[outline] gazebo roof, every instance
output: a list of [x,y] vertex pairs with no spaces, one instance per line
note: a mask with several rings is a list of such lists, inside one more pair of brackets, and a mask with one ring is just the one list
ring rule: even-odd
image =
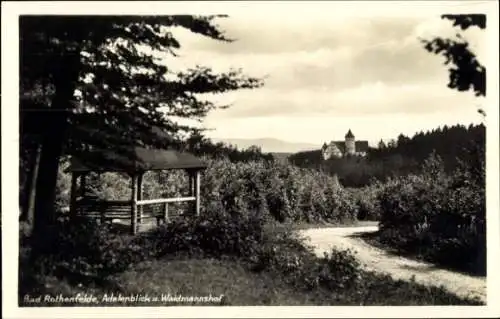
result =
[[203,169],[208,166],[197,157],[190,153],[173,150],[149,149],[142,147],[121,147],[115,150],[107,149],[94,149],[71,157],[71,164],[69,168],[70,172],[88,172],[92,171],[99,172],[105,172],[122,171],[131,172],[153,170],[180,169]]

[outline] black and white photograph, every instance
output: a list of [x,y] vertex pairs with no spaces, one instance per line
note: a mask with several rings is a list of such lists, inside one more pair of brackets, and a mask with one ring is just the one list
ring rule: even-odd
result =
[[213,316],[240,310],[247,316],[274,316],[272,311],[252,313],[251,305],[286,311],[287,316],[310,316],[324,308],[323,316],[341,316],[340,306],[348,306],[360,316],[373,317],[381,314],[361,309],[365,306],[379,306],[382,311],[404,306],[399,316],[421,315],[440,306],[458,306],[431,316],[500,315],[497,298],[499,246],[498,165],[498,1],[450,1],[190,2],[86,2],[2,3],[2,199],[3,303],[10,306],[5,318],[70,318],[85,313],[92,318],[141,315],[157,315],[174,308],[177,315]]

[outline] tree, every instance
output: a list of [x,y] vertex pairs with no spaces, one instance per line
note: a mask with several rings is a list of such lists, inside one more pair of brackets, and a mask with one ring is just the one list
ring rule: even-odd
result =
[[257,145],[252,145],[250,146],[245,150],[252,153],[262,153],[261,147]]
[[62,155],[74,154],[89,147],[108,148],[123,144],[161,147],[174,146],[178,147],[184,135],[199,131],[193,127],[177,124],[172,117],[201,119],[217,106],[203,99],[199,94],[210,93],[221,93],[242,88],[256,88],[263,84],[260,80],[242,75],[239,69],[216,75],[208,68],[199,66],[185,71],[175,72],[163,63],[164,58],[176,56],[176,50],[181,47],[172,32],[172,27],[182,27],[194,33],[220,41],[231,41],[220,31],[215,23],[216,16],[183,16],[21,16],[20,21],[20,84],[21,140],[32,140],[32,135],[37,136],[38,153],[34,151],[28,158],[32,164],[38,158],[38,168],[29,170],[39,174],[26,179],[35,181],[34,211],[32,216],[23,216],[27,220],[33,222],[34,230],[40,230],[52,222],[54,215],[53,209],[59,160]]
[[382,139],[381,139],[378,144],[378,149],[382,150],[386,148],[386,145]]
[[402,146],[403,146],[407,143],[408,143],[410,139],[403,134],[402,133],[398,135],[397,141],[397,145]]
[[[445,65],[449,66],[449,80],[448,87],[460,91],[474,90],[476,96],[486,96],[486,69],[477,59],[475,54],[470,50],[468,42],[458,33],[456,40],[437,37],[431,40],[421,39],[426,50],[432,53],[441,54],[446,58]],[[474,26],[482,29],[486,29],[486,15],[482,14],[462,14],[454,15],[448,14],[441,17],[453,21],[453,26],[457,26],[464,30]],[[484,114],[484,110],[479,110],[480,114]]]
[[397,141],[395,139],[391,139],[387,144],[387,148],[393,149],[397,147]]

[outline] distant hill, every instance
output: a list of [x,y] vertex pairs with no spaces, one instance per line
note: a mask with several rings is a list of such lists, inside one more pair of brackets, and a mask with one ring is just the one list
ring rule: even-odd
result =
[[229,138],[212,138],[212,141],[217,142],[222,142],[236,146],[240,149],[245,149],[253,145],[256,145],[261,147],[262,152],[271,153],[294,153],[302,151],[319,149],[321,145],[312,144],[308,143],[290,142],[272,138],[251,139]]

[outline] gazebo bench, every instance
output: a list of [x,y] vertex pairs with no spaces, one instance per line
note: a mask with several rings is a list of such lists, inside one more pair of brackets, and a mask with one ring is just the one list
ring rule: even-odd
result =
[[[80,215],[92,218],[98,219],[103,223],[112,221],[114,219],[129,220],[133,219],[130,213],[130,209],[131,201],[115,201],[94,200],[90,201],[81,201],[76,205],[81,212]],[[173,202],[174,200],[163,203],[150,204],[143,208],[141,212],[143,214],[137,216],[137,223],[139,224],[146,219],[155,218],[159,226],[161,222],[165,222],[169,219],[168,210],[168,202]],[[185,198],[185,201],[194,200],[194,196],[193,198]]]
[[[97,218],[104,222],[114,219],[126,219],[131,220],[131,233],[136,234],[138,226],[146,218],[156,218],[159,225],[160,221],[169,221],[168,203],[185,202],[191,202],[191,209],[195,215],[199,215],[200,209],[200,171],[208,167],[205,163],[190,153],[171,150],[148,149],[143,147],[129,147],[121,146],[114,149],[94,149],[72,156],[71,166],[69,169],[72,173],[70,214],[87,216]],[[143,199],[143,192],[142,183],[145,172],[151,171],[174,170],[186,170],[189,177],[189,193],[182,197],[151,199]],[[119,201],[101,200],[94,197],[88,198],[86,190],[86,176],[91,172],[117,172],[126,173],[130,178],[131,196],[130,200]],[[161,205],[160,209],[153,208],[154,205]],[[152,210],[153,214],[148,214],[148,210]],[[78,178],[81,182],[78,188]]]
[[89,217],[101,219],[101,222],[105,222],[114,219],[131,219],[130,208],[131,203],[128,201],[94,201],[92,202],[82,202],[78,203],[78,207],[82,212],[81,214]]

